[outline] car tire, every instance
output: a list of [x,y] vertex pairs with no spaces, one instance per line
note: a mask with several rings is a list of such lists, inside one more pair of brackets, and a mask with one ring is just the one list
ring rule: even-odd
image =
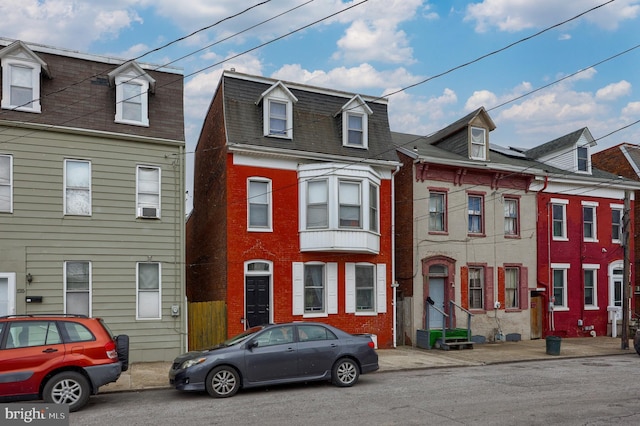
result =
[[43,398],[45,402],[59,404],[69,404],[69,412],[74,412],[80,409],[87,404],[90,396],[90,385],[88,379],[80,373],[72,371],[67,371],[55,375],[47,382],[43,390]]
[[206,389],[209,395],[215,398],[223,398],[230,397],[236,394],[240,387],[240,379],[239,375],[235,369],[229,366],[219,366],[209,372],[206,378]]
[[347,358],[342,358],[335,363],[332,372],[332,381],[334,385],[341,387],[350,387],[357,383],[359,376],[359,368],[357,364],[354,360]]
[[129,335],[117,335],[116,338],[116,348],[118,356],[118,360],[122,363],[122,367],[121,371],[124,372],[128,370],[129,364]]

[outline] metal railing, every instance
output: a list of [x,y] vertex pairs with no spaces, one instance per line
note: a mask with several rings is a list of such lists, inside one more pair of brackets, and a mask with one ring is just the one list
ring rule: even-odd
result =
[[467,314],[467,340],[471,341],[471,319],[474,315],[469,311],[454,301],[450,301],[450,309],[449,310],[450,314],[448,314],[435,305],[433,301],[428,298],[425,301],[425,327],[427,343],[427,349],[431,349],[431,331],[430,322],[431,310],[434,310],[442,316],[442,342],[444,343],[446,339],[447,319],[449,324],[449,329],[453,330],[455,328],[453,311],[454,312],[455,307]]

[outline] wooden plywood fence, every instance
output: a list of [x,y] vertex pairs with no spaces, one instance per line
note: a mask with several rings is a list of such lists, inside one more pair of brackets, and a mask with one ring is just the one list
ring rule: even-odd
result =
[[199,350],[216,345],[227,339],[226,306],[224,301],[210,301],[208,302],[197,302],[189,303],[188,314],[189,340],[189,350]]

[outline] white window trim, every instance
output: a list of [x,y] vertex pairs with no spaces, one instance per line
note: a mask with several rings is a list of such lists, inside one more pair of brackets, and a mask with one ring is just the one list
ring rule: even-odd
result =
[[[587,174],[591,174],[592,172],[591,162],[590,147],[589,145],[578,145],[575,149],[575,155],[576,173]],[[586,149],[587,155],[586,160],[587,164],[587,169],[585,170],[580,170],[579,167],[579,155],[578,157],[579,148],[583,148]]]
[[599,310],[598,303],[598,296],[597,298],[598,292],[598,271],[601,265],[599,264],[582,264],[583,274],[585,270],[589,270],[593,271],[594,283],[593,282],[594,292],[594,305],[584,305],[584,310]]
[[[320,230],[360,232],[367,232],[378,235],[381,231],[375,232],[370,230],[369,203],[369,186],[374,184],[377,188],[378,231],[380,227],[380,196],[381,178],[371,169],[367,167],[352,167],[346,168],[342,165],[332,164],[325,164],[320,167],[315,166],[299,168],[299,232]],[[308,191],[307,190],[307,181],[319,180],[317,178],[327,179],[328,193],[328,226],[321,228],[316,227],[312,228],[307,228],[307,220],[306,211]],[[340,181],[347,181],[360,183],[361,212],[361,228],[339,227],[339,199],[338,194]]]
[[[63,209],[64,215],[73,216],[92,216],[92,165],[91,161],[86,160],[72,159],[64,159],[63,182],[64,187],[63,196]],[[88,189],[89,195],[89,212],[86,214],[76,213],[72,213],[68,211],[67,202],[67,190],[72,188],[67,188],[67,165],[69,162],[84,163],[88,164],[89,172],[89,185]]]
[[[143,165],[137,165],[136,168],[136,218],[155,219],[161,219],[162,194],[162,172],[161,168],[157,166]],[[141,168],[150,169],[154,169],[158,171],[158,201],[157,205],[145,204],[143,205],[139,200],[140,191],[139,184],[139,173]],[[156,208],[156,216],[142,216],[143,208]]]
[[[147,127],[149,126],[148,105],[149,82],[145,79],[132,77],[132,76],[125,74],[115,77],[116,93],[116,106],[115,121],[116,123],[133,125]],[[140,97],[141,101],[141,121],[125,119],[123,116],[124,104],[126,100],[124,97],[124,84],[130,84],[137,85],[141,87]]]
[[[379,314],[387,312],[386,275],[386,264],[356,263],[345,263],[345,312],[354,314],[357,316],[376,316]],[[357,265],[369,266],[373,266],[374,270],[374,304],[375,308],[374,311],[358,311],[356,307],[356,274],[355,270]]]
[[[136,277],[136,320],[147,321],[151,321],[158,320],[162,319],[162,264],[159,262],[137,262],[135,271]],[[147,263],[158,264],[158,309],[159,317],[140,317],[139,312],[140,301],[139,274],[139,265],[143,263]]]
[[[269,178],[255,177],[249,177],[247,180],[247,230],[250,232],[273,232],[272,208],[273,210],[272,193],[272,182]],[[249,195],[249,190],[251,182],[259,182],[267,184],[267,225],[263,227],[251,226],[250,219],[251,199]]]
[[[24,112],[41,113],[40,94],[40,83],[41,65],[35,62],[10,58],[2,58],[2,93],[1,108],[14,110]],[[11,104],[11,70],[13,66],[31,69],[32,81],[32,107],[15,105]]]
[[[610,206],[611,210],[619,210],[621,214],[620,215],[620,219],[621,221],[620,226],[621,228],[620,233],[623,234],[624,232],[623,226],[624,224],[624,205],[622,204],[617,204],[611,203]],[[618,238],[613,238],[613,235],[612,238],[612,243],[622,244],[622,240]]]
[[569,311],[567,296],[568,292],[567,290],[568,284],[568,271],[571,265],[563,263],[552,263],[550,266],[552,272],[551,275],[551,280],[550,287],[551,285],[550,293],[552,297],[554,291],[553,284],[553,270],[563,270],[563,297],[564,305],[560,306],[558,305],[554,305],[554,311]]
[[13,213],[13,160],[13,156],[11,155],[0,154],[0,157],[4,157],[8,158],[9,162],[9,181],[7,185],[5,185],[9,187],[9,210],[0,210],[0,213]]
[[[322,263],[324,262],[292,262],[293,304],[292,311],[293,315],[300,315],[304,318],[318,318],[327,317],[332,314],[338,314],[338,308],[337,291],[338,285],[337,281],[338,264],[334,262]],[[325,312],[307,313],[304,312],[304,265],[325,265],[325,297],[326,307]]]
[[89,288],[88,292],[89,302],[89,316],[92,317],[92,306],[93,308],[92,297],[93,284],[92,281],[92,261],[77,260],[72,261],[65,261],[63,265],[63,293],[64,313],[67,314],[68,313],[67,300],[67,296],[68,292],[67,287],[67,263],[87,263],[89,266]]
[[[298,100],[293,94],[282,82],[278,81],[268,89],[260,95],[259,99],[255,102],[258,104],[262,101],[263,119],[263,136],[284,139],[293,139],[293,106]],[[280,102],[286,104],[286,113],[285,134],[272,134],[270,126],[270,101]]]
[[16,272],[10,273],[0,273],[0,278],[6,278],[8,283],[8,315],[12,315],[16,314]]
[[[484,127],[470,126],[469,129],[469,158],[476,160],[487,160],[488,131]],[[473,129],[482,130],[484,136],[482,144],[474,143],[473,140]],[[479,146],[482,145],[482,156],[473,156],[473,148],[474,144]]]
[[[600,204],[598,202],[586,201],[581,202],[583,208],[586,207],[591,207],[593,210],[593,237],[589,238],[583,236],[583,240],[586,242],[598,242],[597,228],[597,208]],[[583,220],[583,228],[584,226],[584,218]]]
[[[569,241],[567,233],[567,210],[566,206],[569,204],[569,200],[563,199],[557,199],[553,198],[550,200],[551,206],[551,210],[550,223],[552,240],[557,241]],[[562,232],[562,236],[557,236],[553,235],[553,205],[558,205],[562,206],[563,211]]]
[[[336,118],[341,113],[342,127],[342,145],[346,147],[362,149],[368,149],[368,116],[374,114],[371,109],[360,95],[355,95],[335,114]],[[348,120],[350,114],[360,116],[362,117],[362,145],[349,144],[348,133],[349,129]]]

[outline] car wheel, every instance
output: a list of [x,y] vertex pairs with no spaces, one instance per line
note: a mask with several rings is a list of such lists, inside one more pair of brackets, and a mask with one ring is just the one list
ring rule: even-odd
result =
[[354,360],[346,358],[344,358],[337,361],[333,368],[332,375],[332,381],[334,385],[342,387],[348,387],[352,386],[357,383],[359,376],[359,370],[358,366]]
[[43,390],[43,398],[45,402],[59,404],[68,404],[70,413],[76,411],[83,407],[87,403],[90,396],[90,386],[86,377],[79,373],[71,371],[67,371],[55,375],[47,382]]
[[217,398],[231,397],[237,393],[240,387],[240,377],[234,368],[227,366],[220,366],[215,368],[207,375],[206,382],[206,389],[210,396]]
[[129,335],[117,335],[116,338],[116,348],[118,356],[118,360],[122,363],[122,370],[123,372],[128,370],[129,362]]

